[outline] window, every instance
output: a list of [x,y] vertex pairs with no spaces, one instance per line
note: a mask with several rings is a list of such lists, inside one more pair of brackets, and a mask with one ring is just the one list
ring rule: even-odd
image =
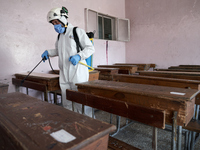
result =
[[87,32],[96,31],[94,37],[94,38],[99,39],[109,40],[126,41],[130,41],[130,26],[129,19],[121,19],[114,17],[102,14],[92,10],[86,9],[86,30]]

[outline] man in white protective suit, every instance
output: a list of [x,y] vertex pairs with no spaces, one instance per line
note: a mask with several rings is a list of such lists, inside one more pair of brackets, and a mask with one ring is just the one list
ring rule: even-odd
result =
[[[51,49],[47,50],[42,54],[42,58],[46,57],[44,61],[48,59],[49,57],[58,56],[59,58],[59,70],[60,68],[59,77],[59,82],[62,93],[62,103],[63,107],[68,108],[66,109],[72,110],[72,102],[68,100],[66,100],[66,89],[77,90],[76,83],[86,82],[89,78],[89,74],[88,67],[85,66],[79,63],[79,61],[86,64],[85,58],[86,59],[92,55],[95,51],[94,47],[87,35],[85,31],[79,28],[76,29],[77,34],[81,45],[83,49],[78,52],[77,54],[77,50],[76,43],[73,36],[73,30],[74,26],[67,21],[68,15],[68,10],[64,7],[60,8],[54,8],[49,11],[47,17],[48,22],[52,23],[54,26],[55,31],[59,33],[59,35],[57,40],[55,44],[55,49]],[[82,113],[82,105],[77,103],[74,103],[74,111],[80,113]],[[84,113],[88,116],[92,117],[92,108],[87,106],[85,106],[85,111]]]

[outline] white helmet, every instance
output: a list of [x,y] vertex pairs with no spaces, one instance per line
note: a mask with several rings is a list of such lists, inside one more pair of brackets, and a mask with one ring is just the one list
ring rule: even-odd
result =
[[49,11],[47,15],[47,21],[50,22],[53,20],[57,19],[62,23],[65,25],[67,24],[68,12],[68,10],[64,7],[60,8],[54,8]]

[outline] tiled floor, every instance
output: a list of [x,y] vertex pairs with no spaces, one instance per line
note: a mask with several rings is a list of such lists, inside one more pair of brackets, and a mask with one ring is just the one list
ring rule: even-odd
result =
[[[143,150],[152,150],[152,137],[153,127],[135,122],[133,123],[122,130],[116,135],[114,137],[127,143]],[[158,139],[157,149],[160,150],[171,150],[171,132],[165,130],[159,129],[157,134],[158,136],[157,141]],[[109,123],[110,121],[110,114],[102,111],[96,111],[95,114],[96,119],[98,119]],[[200,150],[200,140],[198,140],[198,141],[195,145],[195,146],[194,150]],[[184,138],[185,136],[183,134],[182,139],[182,150],[184,150]],[[114,114],[113,116],[113,121],[114,125],[116,121],[116,118]],[[125,122],[125,118],[122,118],[121,120],[121,124],[124,124]]]

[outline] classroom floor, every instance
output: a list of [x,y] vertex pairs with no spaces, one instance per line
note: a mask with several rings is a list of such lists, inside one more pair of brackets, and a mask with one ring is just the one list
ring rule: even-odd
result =
[[[152,137],[153,127],[146,125],[134,122],[125,128],[121,130],[120,131],[117,135],[113,136],[116,138],[127,143],[143,150],[153,150],[152,147]],[[157,135],[158,139],[157,137],[158,142],[157,147],[158,150],[171,150],[171,132],[165,130],[159,129],[158,130]],[[110,121],[110,114],[106,112],[98,110],[99,111],[95,111],[95,115],[96,119],[104,121],[109,123]],[[195,145],[194,150],[200,150],[200,138],[197,143]],[[182,137],[182,150],[184,150],[184,134]],[[126,119],[122,117],[121,121],[121,125],[123,125],[125,123]],[[116,118],[114,114],[112,119],[113,123],[114,125],[116,121]]]

